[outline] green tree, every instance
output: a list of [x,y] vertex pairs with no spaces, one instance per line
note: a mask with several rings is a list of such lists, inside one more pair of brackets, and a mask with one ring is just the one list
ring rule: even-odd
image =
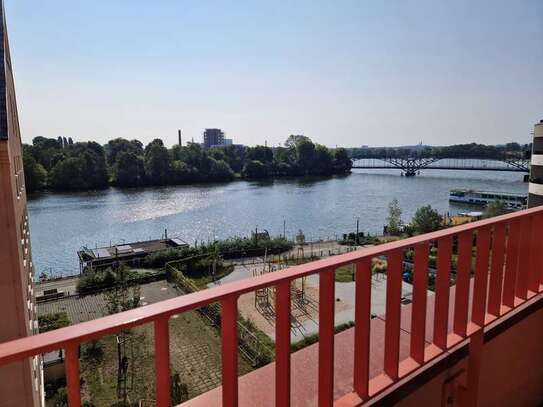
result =
[[170,156],[167,149],[163,145],[161,140],[157,139],[145,147],[145,154],[144,163],[145,173],[150,184],[153,185],[166,185],[168,181],[169,170],[170,166]]
[[416,233],[420,234],[427,233],[437,230],[441,229],[443,222],[441,215],[434,209],[429,205],[418,208],[412,220],[412,225]]
[[334,150],[334,168],[336,172],[342,172],[342,173],[350,171],[352,166],[352,162],[348,155],[347,151],[343,148],[338,148]]
[[144,163],[143,159],[132,152],[126,151],[122,151],[116,155],[116,160],[113,169],[113,176],[112,178],[113,184],[119,187],[135,187],[143,185],[145,178]]
[[249,147],[247,150],[247,160],[254,160],[259,161],[264,164],[271,164],[273,161],[273,152],[271,148],[264,146],[257,146],[253,147]]
[[266,166],[262,162],[255,160],[249,160],[245,165],[243,169],[243,175],[245,178],[256,179],[260,179],[268,177],[268,170]]
[[31,152],[32,151],[27,147],[31,146],[24,146],[23,153],[23,165],[24,169],[25,185],[27,192],[31,193],[38,190],[45,188],[46,184],[47,176],[47,172],[43,166],[36,161]]
[[315,174],[324,175],[331,174],[333,169],[333,158],[331,153],[329,149],[322,145],[317,144],[315,147],[313,161],[314,165],[310,172]]
[[54,156],[62,151],[62,146],[57,139],[46,138],[39,136],[33,139],[32,144],[32,153],[37,162],[43,165],[45,169],[49,172],[55,164],[51,163]]
[[136,140],[129,141],[123,138],[115,138],[117,139],[110,140],[105,147],[107,161],[108,165],[112,166],[116,163],[117,159],[117,155],[123,152],[130,152],[138,156],[143,156],[143,148],[142,143]]
[[176,184],[181,184],[185,183],[198,181],[199,177],[198,170],[184,162],[180,160],[176,160],[171,162],[170,175],[171,183],[175,185]]
[[51,187],[56,190],[75,190],[82,189],[87,185],[82,175],[83,173],[83,162],[80,158],[70,157],[57,163],[52,170],[50,174],[50,179]]
[[501,215],[508,213],[508,211],[504,202],[499,200],[497,201],[493,201],[488,203],[483,213],[484,218],[489,218]]
[[211,162],[210,163],[209,174],[209,179],[215,181],[231,181],[234,177],[234,173],[226,161],[222,160],[217,160],[210,158]]
[[401,226],[402,222],[401,217],[402,211],[396,198],[394,198],[390,203],[388,207],[387,228],[389,234],[394,235],[398,235],[401,230]]
[[304,174],[309,174],[313,166],[314,161],[315,157],[315,146],[309,139],[305,140],[305,139],[297,143],[296,149],[297,153],[297,161]]
[[52,188],[58,190],[73,190],[96,189],[108,187],[108,175],[103,147],[93,141],[87,143],[76,143],[72,145],[67,144],[62,152],[57,152],[53,158],[54,165],[50,174],[50,183]]
[[107,312],[111,315],[120,312],[126,311],[138,307],[140,303],[140,287],[137,285],[130,285],[130,270],[127,266],[123,265],[113,271],[115,278],[115,285],[104,295],[105,299]]
[[299,143],[303,141],[311,141],[309,138],[303,135],[293,135],[291,134],[284,143],[286,148],[296,148]]

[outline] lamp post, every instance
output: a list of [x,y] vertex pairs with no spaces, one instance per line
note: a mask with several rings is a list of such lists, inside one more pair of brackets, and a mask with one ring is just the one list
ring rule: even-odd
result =
[[356,243],[358,246],[359,242],[359,217],[357,217],[356,230]]

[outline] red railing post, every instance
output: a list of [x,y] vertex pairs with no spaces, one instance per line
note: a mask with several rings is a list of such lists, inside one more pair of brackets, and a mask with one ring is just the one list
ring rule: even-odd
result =
[[169,334],[169,317],[160,317],[154,321],[155,362],[156,386],[156,403],[157,407],[171,407],[170,370]]
[[447,343],[448,320],[449,300],[449,293],[452,246],[452,236],[446,236],[438,240],[437,276],[435,282],[435,299],[434,322],[433,343],[438,347],[442,349],[447,349]]
[[276,381],[275,394],[275,404],[279,407],[283,406],[286,407],[290,406],[290,382],[291,378],[290,369],[290,354],[291,332],[291,296],[290,281],[281,282],[277,287],[275,304],[276,308],[276,358],[275,377]]
[[[543,282],[543,239],[540,235],[537,238],[538,243],[538,247],[535,252],[538,254],[532,263],[536,268],[536,272],[539,277],[540,289]],[[543,227],[543,214],[539,214],[538,219],[539,217],[539,225],[536,229],[538,233],[542,233],[541,231]]]
[[362,400],[368,397],[369,370],[370,334],[371,310],[371,258],[365,258],[356,263],[355,282],[355,309],[354,372],[353,389]]
[[424,364],[425,348],[426,322],[427,309],[428,283],[429,242],[424,242],[415,246],[414,257],[413,290],[411,332],[410,355],[413,360],[420,364]]
[[475,275],[473,295],[472,317],[471,320],[476,324],[480,326],[484,326],[486,310],[487,291],[489,263],[490,247],[490,227],[483,227],[477,230],[477,237],[476,260]]
[[69,407],[80,407],[81,403],[80,386],[79,357],[79,344],[77,343],[71,342],[66,344],[65,350],[66,354],[65,365],[65,370],[67,384],[68,402]]
[[334,329],[335,323],[334,319],[335,301],[335,269],[331,269],[319,272],[319,334],[318,357],[318,403],[319,407],[331,407],[333,403],[334,373]]
[[238,404],[238,360],[237,337],[237,296],[231,296],[221,301],[221,321],[222,343],[222,407],[236,407]]
[[519,249],[519,256],[517,274],[516,296],[524,300],[527,300],[528,283],[531,263],[530,260],[530,246],[531,228],[532,224],[531,220],[531,216],[525,216],[521,218],[520,228]]
[[472,254],[473,234],[471,230],[458,235],[458,249],[456,283],[454,309],[453,333],[465,338],[467,330],[468,308],[469,299],[470,277],[472,258]]
[[515,299],[518,263],[519,246],[520,224],[519,219],[515,219],[510,222],[508,226],[507,243],[505,264],[505,272],[503,288],[503,304],[509,307],[514,307],[515,303]]
[[491,272],[489,283],[488,312],[495,316],[499,316],[501,312],[502,288],[504,273],[505,235],[505,223],[498,223],[494,225],[492,244],[492,249]]
[[543,270],[543,257],[542,253],[543,247],[542,241],[543,241],[543,215],[534,215],[533,218],[529,246],[530,244],[530,260],[531,258],[528,286],[529,290],[536,294],[539,293],[540,285],[540,278],[541,270]]
[[399,345],[400,337],[402,278],[403,250],[397,250],[387,254],[387,265],[386,304],[385,327],[384,372],[393,380],[398,379],[399,359]]

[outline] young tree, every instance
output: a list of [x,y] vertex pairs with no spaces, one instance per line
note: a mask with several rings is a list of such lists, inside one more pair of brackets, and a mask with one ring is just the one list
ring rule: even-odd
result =
[[107,312],[111,315],[120,312],[126,311],[138,307],[140,303],[140,285],[131,285],[129,280],[130,276],[130,269],[126,266],[123,265],[114,271],[116,281],[113,287],[104,295],[105,299]]
[[401,230],[401,226],[402,222],[401,217],[402,211],[396,198],[394,198],[390,203],[388,207],[388,212],[389,214],[387,218],[388,226],[387,224],[388,233],[392,235],[398,235]]
[[427,233],[440,229],[442,226],[443,220],[441,216],[438,212],[429,205],[418,208],[412,220],[412,225],[416,233],[420,234]]

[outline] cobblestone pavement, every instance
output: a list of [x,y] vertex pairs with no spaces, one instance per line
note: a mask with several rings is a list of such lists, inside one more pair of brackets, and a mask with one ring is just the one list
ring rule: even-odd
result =
[[[173,316],[170,321],[170,349],[172,368],[172,373],[176,372],[180,374],[182,383],[187,384],[190,398],[217,387],[221,384],[221,345],[220,336],[217,330],[209,325],[196,311],[193,311]],[[82,296],[74,296],[38,304],[38,315],[66,311],[72,324],[94,319],[105,315],[105,302],[103,294]],[[157,281],[141,286],[141,304],[145,305],[175,297],[179,295],[174,286],[164,281]],[[249,372],[252,368],[244,359],[239,358],[239,375]],[[149,338],[153,338],[153,331],[152,324],[146,324],[143,328]]]

